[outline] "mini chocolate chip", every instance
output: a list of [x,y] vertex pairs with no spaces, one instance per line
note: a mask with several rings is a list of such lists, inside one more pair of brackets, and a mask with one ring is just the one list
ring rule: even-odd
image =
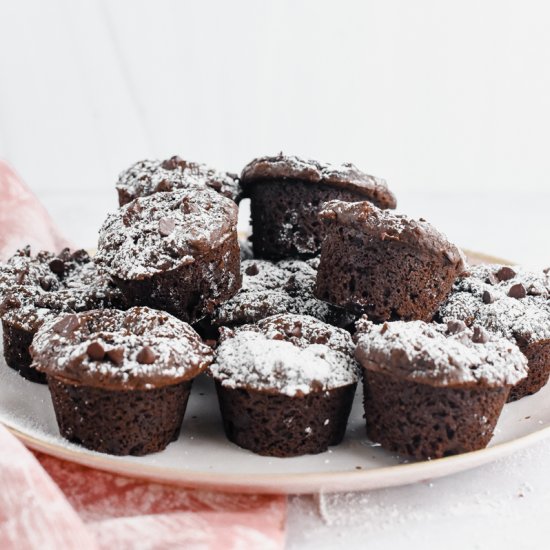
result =
[[161,167],[167,170],[174,170],[179,167],[183,168],[184,170],[187,164],[183,159],[176,155],[162,162]]
[[245,269],[245,273],[250,276],[254,276],[258,274],[259,273],[259,269],[256,263],[250,265]]
[[380,329],[380,334],[384,334],[387,331],[389,327],[388,323],[385,322],[382,326],[381,331]]
[[447,322],[447,332],[450,334],[455,334],[459,333],[463,331],[467,328],[467,324],[460,320],[458,320],[452,319]]
[[87,350],[87,354],[92,360],[97,361],[102,361],[105,357],[105,351],[101,343],[97,342],[93,342],[88,345]]
[[222,187],[222,183],[218,180],[214,179],[215,180],[211,180],[208,182],[208,186],[215,190],[219,192],[220,191]]
[[39,279],[39,283],[41,287],[44,291],[50,291],[52,287],[52,281],[50,278],[46,277],[42,277]]
[[54,258],[54,259],[50,261],[49,266],[50,270],[57,275],[63,275],[65,267],[65,263],[62,259],[58,258]]
[[80,324],[79,318],[74,314],[70,314],[64,316],[56,322],[54,326],[52,327],[55,332],[61,335],[66,335],[78,328]]
[[166,179],[163,179],[157,183],[155,190],[157,192],[167,192],[172,191],[173,187],[173,183]]
[[526,297],[527,293],[525,288],[523,284],[519,283],[518,283],[511,286],[508,292],[508,296],[513,297],[511,298],[521,299]]
[[114,348],[107,351],[106,355],[110,361],[114,363],[116,365],[121,365],[124,359],[124,349],[122,348]]
[[515,277],[516,276],[516,272],[511,268],[507,266],[502,266],[495,274],[496,276],[499,281],[506,281],[511,279]]
[[149,346],[145,346],[137,353],[136,360],[141,364],[151,364],[155,362],[156,356]]
[[482,299],[485,304],[490,304],[494,302],[494,297],[489,291],[485,290],[482,295]]
[[70,259],[71,259],[78,263],[86,263],[90,261],[90,257],[88,253],[84,249],[80,249],[75,251],[71,254]]
[[472,340],[474,343],[478,343],[482,344],[486,343],[489,339],[487,332],[481,327],[476,325],[473,329],[473,333]]
[[17,273],[16,278],[16,283],[20,285],[25,283],[26,275],[29,273],[25,270]]
[[174,219],[170,218],[163,218],[159,220],[159,232],[162,236],[166,237],[166,236],[170,235],[175,228],[176,227],[176,223]]

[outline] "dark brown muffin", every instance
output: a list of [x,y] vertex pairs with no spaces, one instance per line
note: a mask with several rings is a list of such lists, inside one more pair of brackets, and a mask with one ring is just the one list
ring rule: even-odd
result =
[[240,201],[241,191],[239,179],[236,174],[218,171],[203,164],[186,161],[176,155],[166,160],[145,160],[137,162],[121,173],[116,184],[120,207],[139,197],[149,196],[154,193],[172,191],[197,186],[207,187],[236,202]]
[[130,305],[145,305],[166,311],[187,322],[195,322],[214,311],[215,307],[233,296],[240,288],[240,253],[236,228],[238,211],[234,202],[207,188],[190,188],[179,192],[159,193],[134,200],[109,216],[100,231],[98,250],[95,260],[111,277],[124,294]]
[[419,321],[405,322],[399,321],[377,325],[363,319],[358,324],[356,357],[363,369],[364,383],[364,403],[368,437],[391,451],[421,459],[435,458],[482,449],[488,444],[511,387],[527,375],[527,361],[517,346],[504,339],[491,335],[479,327],[474,330],[468,329],[464,323],[452,320],[448,325],[429,324]]
[[381,208],[395,208],[396,200],[384,181],[364,173],[351,164],[333,165],[281,155],[255,159],[244,168],[241,175],[241,181],[245,195],[251,199],[251,213],[253,232],[252,239],[255,257],[275,260],[293,257],[306,258],[319,254],[324,229],[317,216],[324,202],[334,199],[349,201],[369,201]]
[[287,260],[276,262],[265,260],[245,260],[241,262],[242,286],[238,293],[217,308],[209,319],[210,326],[215,328],[223,326],[232,327],[255,323],[260,320],[276,314],[290,313],[311,316],[329,324],[345,328],[353,325],[356,317],[347,311],[317,299],[313,294],[316,277],[316,270],[311,261]]
[[529,361],[529,375],[513,387],[508,400],[513,401],[536,392],[547,383],[550,373],[550,282],[545,272],[530,272],[516,266],[492,265],[481,265],[471,268],[466,276],[457,279],[452,292],[438,312],[438,318],[444,322],[453,319],[458,319],[470,326],[479,326],[518,345]]
[[144,455],[162,450],[178,437],[193,379],[209,365],[213,353],[190,326],[166,313],[146,308],[133,308],[125,312],[114,310],[98,310],[77,314],[70,314],[45,323],[38,332],[31,348],[34,368],[46,374],[61,435],[90,449],[116,455]]
[[352,203],[333,201],[326,204],[319,216],[326,228],[326,238],[323,243],[315,293],[318,298],[357,313],[366,313],[372,321],[401,320],[431,320],[440,305],[449,293],[456,278],[464,269],[464,261],[462,253],[432,226],[423,220],[418,221],[378,209],[368,202]]
[[32,368],[29,350],[34,334],[43,323],[62,313],[84,311],[101,308],[123,308],[125,303],[121,293],[106,275],[100,274],[88,254],[83,250],[72,251],[65,249],[58,255],[43,251],[32,257],[29,247],[19,251],[4,264],[0,266],[0,316],[2,320],[4,357],[9,366],[31,381],[45,383],[45,376]]
[[222,328],[222,337],[211,371],[216,383],[225,432],[229,440],[240,446],[262,455],[285,457],[324,452],[331,445],[336,445],[343,439],[358,379],[358,369],[353,357],[353,345],[350,335],[342,329],[333,327],[308,316],[286,314],[267,318],[254,325],[247,325],[234,330]]

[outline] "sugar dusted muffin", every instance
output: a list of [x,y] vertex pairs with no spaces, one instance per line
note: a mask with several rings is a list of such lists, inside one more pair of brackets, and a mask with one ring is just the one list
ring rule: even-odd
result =
[[357,314],[364,313],[373,321],[402,320],[419,320],[430,321],[449,293],[456,278],[465,269],[464,258],[460,250],[428,223],[423,220],[416,221],[405,216],[381,210],[367,202],[350,203],[339,201],[332,201],[324,205],[320,218],[326,229],[326,237],[323,243],[317,277],[315,295],[320,299],[344,308]]
[[324,452],[328,446],[340,443],[344,435],[358,379],[358,370],[353,355],[353,344],[349,333],[307,316],[287,314],[269,317],[254,325],[243,326],[234,330],[222,329],[221,343],[216,352],[216,358],[210,369],[216,383],[225,432],[229,440],[242,447],[262,455],[285,457]]
[[29,247],[19,251],[4,264],[0,266],[0,316],[2,320],[4,357],[9,366],[31,381],[45,383],[45,376],[32,368],[29,347],[36,332],[44,322],[54,318],[62,313],[86,311],[91,309],[116,307],[123,308],[125,304],[122,294],[106,275],[100,274],[89,256],[84,250],[71,251],[67,248],[57,255],[50,252],[42,251],[33,256]]
[[395,208],[396,201],[385,181],[363,173],[352,164],[332,165],[281,154],[276,156],[256,158],[242,170],[241,181],[245,195],[251,199],[251,214],[253,230],[252,239],[255,257],[275,260],[294,257],[307,258],[319,253],[324,230],[318,219],[319,210],[324,202],[334,199],[349,201],[369,201],[381,208]]
[[38,332],[31,347],[34,368],[46,375],[61,435],[90,449],[116,455],[143,455],[161,450],[178,437],[193,379],[211,363],[212,352],[189,325],[166,313],[146,308],[132,308],[125,312],[114,310],[99,310],[63,316],[45,323]]
[[550,283],[547,272],[531,272],[516,266],[496,265],[481,265],[472,268],[466,276],[457,279],[452,292],[439,311],[438,316],[443,322],[453,319],[458,319],[470,326],[479,326],[518,345],[529,361],[529,375],[511,389],[509,400],[513,401],[536,392],[547,383],[550,373]]
[[216,309],[211,319],[212,326],[233,327],[253,323],[270,316],[278,314],[289,313],[311,316],[332,325],[346,327],[353,324],[356,317],[344,310],[317,299],[313,294],[316,277],[316,270],[311,261],[291,260],[282,260],[278,262],[250,259],[241,262],[242,286],[238,293]]
[[484,448],[489,442],[500,414],[511,388],[527,375],[527,361],[517,346],[478,327],[469,330],[461,321],[451,321],[446,325],[417,321],[407,322],[399,321],[375,325],[363,318],[358,324],[355,356],[363,370],[364,388],[364,404],[368,438],[391,451],[421,459],[442,457]]
[[116,186],[118,193],[120,207],[139,197],[148,196],[157,192],[175,191],[195,186],[207,187],[236,202],[240,200],[241,190],[238,175],[225,172],[218,171],[203,164],[187,161],[177,156],[173,156],[169,159],[163,160],[145,160],[137,162],[121,173],[118,179]]
[[209,189],[196,187],[170,193],[162,192],[134,200],[109,216],[101,228],[96,263],[109,274],[131,305],[143,305],[166,311],[187,322],[195,322],[214,311],[215,307],[227,300],[237,292],[241,284],[240,267],[240,251],[237,236],[237,207],[234,202]]

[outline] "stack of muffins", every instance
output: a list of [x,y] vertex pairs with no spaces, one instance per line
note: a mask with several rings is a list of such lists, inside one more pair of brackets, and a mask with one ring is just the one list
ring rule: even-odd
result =
[[[120,208],[108,216],[100,231],[97,254],[91,259],[85,252],[64,250],[60,255],[23,249],[0,268],[0,307],[6,363],[31,381],[48,383],[61,435],[90,449],[108,453],[140,455],[160,451],[178,437],[193,379],[205,371],[215,381],[225,433],[233,443],[262,455],[285,457],[322,452],[343,440],[357,384],[362,379],[367,436],[391,451],[420,459],[441,457],[482,448],[488,444],[504,404],[536,392],[547,382],[550,372],[550,275],[502,265],[468,267],[461,251],[426,221],[395,214],[396,200],[384,181],[364,173],[351,164],[337,166],[281,155],[256,159],[244,168],[240,177],[175,157],[162,161],[140,161],[121,174],[117,184]],[[237,232],[238,203],[243,196],[251,200],[252,233],[249,242],[239,243]]]

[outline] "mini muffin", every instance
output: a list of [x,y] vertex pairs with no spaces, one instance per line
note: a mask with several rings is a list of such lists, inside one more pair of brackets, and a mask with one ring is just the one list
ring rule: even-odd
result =
[[46,374],[60,433],[63,437],[93,450],[116,455],[143,455],[159,451],[178,438],[190,391],[192,380],[211,363],[212,352],[189,325],[165,313],[147,308],[136,307],[125,312],[114,310],[98,310],[64,316],[45,323],[36,335],[31,348],[34,368]]
[[281,154],[277,156],[257,158],[244,168],[241,175],[241,181],[245,195],[251,199],[251,215],[253,231],[252,239],[255,257],[275,260],[292,257],[307,258],[319,253],[324,230],[318,219],[319,210],[324,202],[334,199],[349,201],[369,201],[381,208],[395,208],[396,201],[385,181],[363,173],[352,164],[332,165]]
[[326,229],[326,238],[323,243],[316,284],[315,295],[320,299],[357,313],[366,313],[372,321],[380,322],[390,320],[431,320],[440,305],[448,295],[456,278],[465,268],[463,254],[432,226],[423,220],[416,221],[404,216],[380,210],[367,202],[351,203],[332,201],[326,204],[319,216]]
[[209,189],[195,187],[172,193],[159,193],[134,200],[109,216],[100,231],[98,250],[95,260],[110,276],[132,306],[143,305],[166,311],[187,322],[195,322],[214,311],[215,307],[227,300],[237,292],[241,284],[240,269],[240,251],[236,231],[238,208],[234,202]]
[[308,316],[286,314],[267,318],[254,325],[244,326],[234,330],[222,328],[222,340],[210,370],[216,383],[225,432],[229,440],[258,454],[279,457],[287,457],[324,452],[331,445],[337,445],[343,439],[358,379],[358,369],[353,356],[353,343],[349,334],[342,329],[333,327]]
[[550,373],[550,285],[547,274],[543,272],[530,272],[515,266],[493,265],[481,265],[472,268],[466,276],[457,279],[452,292],[439,311],[438,316],[443,322],[453,319],[460,319],[470,326],[479,326],[518,345],[529,361],[529,376],[512,388],[508,400],[513,401],[536,392],[547,383]]
[[277,262],[265,260],[245,260],[241,262],[242,286],[238,293],[216,309],[209,321],[213,327],[233,327],[254,323],[269,316],[285,313],[308,315],[335,326],[347,327],[352,325],[356,317],[344,310],[317,299],[313,294],[316,277],[316,269],[308,262],[297,260],[284,260]]
[[174,191],[191,187],[196,185],[209,188],[238,203],[241,194],[241,190],[238,175],[230,173],[218,171],[203,164],[186,161],[176,155],[166,160],[145,160],[137,162],[121,173],[116,184],[120,207],[139,197],[145,197],[157,192]]
[[420,459],[437,458],[482,449],[488,444],[511,387],[527,375],[527,361],[517,346],[506,340],[490,334],[477,326],[473,331],[460,321],[451,321],[446,325],[430,324],[420,321],[405,322],[399,321],[379,325],[363,320],[358,323],[356,358],[362,367],[364,379],[364,403],[368,437],[388,450]]
[[43,250],[33,257],[29,246],[19,251],[4,264],[0,266],[0,316],[2,320],[4,357],[8,366],[16,370],[24,377],[32,381],[45,383],[45,376],[32,368],[29,350],[34,334],[44,322],[57,316],[61,313],[86,311],[90,309],[124,307],[124,301],[121,293],[106,275],[100,274],[88,254],[83,249],[72,252],[67,248],[57,255]]

